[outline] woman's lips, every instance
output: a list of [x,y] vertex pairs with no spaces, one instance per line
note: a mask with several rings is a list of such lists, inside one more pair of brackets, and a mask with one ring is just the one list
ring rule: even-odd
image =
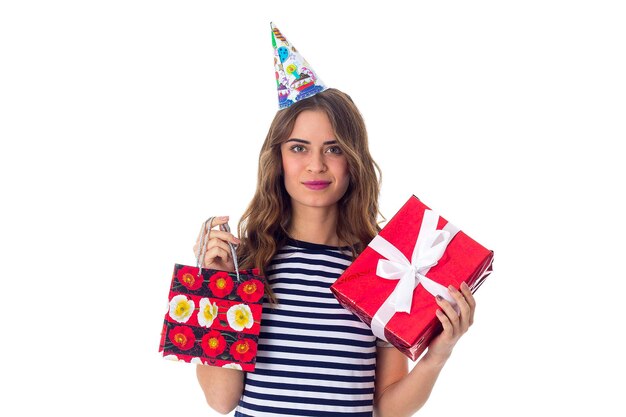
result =
[[328,187],[330,183],[331,182],[325,181],[309,181],[302,183],[308,188],[314,190],[320,190]]

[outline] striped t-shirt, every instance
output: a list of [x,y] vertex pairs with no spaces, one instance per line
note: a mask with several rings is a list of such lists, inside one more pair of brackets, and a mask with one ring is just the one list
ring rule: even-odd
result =
[[235,413],[236,417],[321,416],[372,417],[373,402],[377,339],[366,325],[339,304],[331,292],[330,287],[351,262],[350,251],[340,251],[335,247],[290,239],[277,253],[268,267],[266,273],[279,303],[275,309],[266,302],[263,308],[255,372],[246,372],[243,393]]

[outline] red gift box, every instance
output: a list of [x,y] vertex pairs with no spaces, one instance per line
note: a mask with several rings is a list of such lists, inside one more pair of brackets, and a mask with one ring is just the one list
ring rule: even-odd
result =
[[450,284],[457,288],[465,281],[473,294],[492,270],[493,251],[488,250],[431,210],[413,195],[332,286],[331,290],[340,303],[367,324],[377,336],[388,341],[412,360],[416,360],[426,348],[432,339],[442,331],[441,324],[436,316],[437,304],[434,296],[438,294],[456,304],[446,289]]
[[176,264],[173,273],[169,295],[168,311],[165,315],[159,348],[165,358],[192,363],[239,369],[245,371],[254,371],[264,292],[264,278],[260,276],[258,269],[241,270],[236,273]]

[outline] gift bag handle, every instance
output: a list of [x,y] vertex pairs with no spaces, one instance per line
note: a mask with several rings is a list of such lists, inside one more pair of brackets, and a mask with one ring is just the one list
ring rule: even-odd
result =
[[[205,221],[203,227],[201,240],[198,251],[197,256],[197,266],[199,270],[198,276],[200,276],[202,271],[202,262],[206,253],[208,241],[210,236],[212,222],[215,217],[211,217]],[[237,257],[235,247],[231,242],[227,242],[230,248],[238,283],[241,281],[240,277]],[[219,226],[219,229],[230,233],[230,226],[226,223]]]

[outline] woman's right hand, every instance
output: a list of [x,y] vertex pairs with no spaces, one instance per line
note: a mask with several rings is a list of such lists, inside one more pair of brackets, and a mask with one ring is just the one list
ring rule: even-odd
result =
[[[203,268],[222,270],[231,272],[235,269],[228,241],[235,245],[239,244],[240,240],[231,233],[219,230],[219,226],[228,223],[229,216],[214,217],[206,233],[209,234],[209,239],[206,243],[206,251],[202,263]],[[194,256],[198,256],[200,249],[200,244],[204,230],[204,223],[197,238],[196,244],[193,246]],[[216,227],[215,231],[212,227]]]

